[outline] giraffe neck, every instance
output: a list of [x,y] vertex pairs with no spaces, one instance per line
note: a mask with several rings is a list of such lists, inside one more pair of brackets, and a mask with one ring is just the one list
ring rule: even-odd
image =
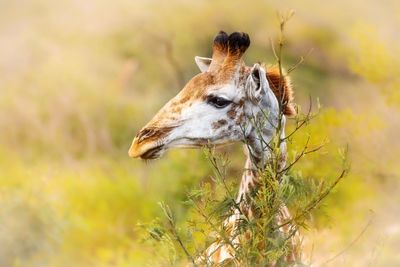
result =
[[250,155],[249,154],[247,150],[247,157],[242,176],[240,185],[239,190],[236,201],[240,202],[243,200],[247,201],[250,194],[252,190],[256,189],[259,177],[257,167],[253,162]]
[[[249,145],[245,147],[245,153],[247,157],[236,201],[237,203],[241,203],[243,210],[241,210],[252,218],[253,213],[251,209],[251,195],[257,191],[259,184],[259,171],[263,169],[271,158],[271,151],[267,148],[259,148],[263,146],[259,142],[255,141],[252,142],[251,140],[259,140],[259,138],[255,138],[250,136],[250,140]],[[286,143],[282,141],[280,145],[280,160],[278,168],[280,169],[283,168],[286,162]],[[285,125],[285,119],[283,116],[282,123],[282,129],[280,133],[280,138],[284,141],[285,133],[284,129]],[[274,137],[270,134],[263,136],[263,140],[265,140],[268,142]],[[252,150],[251,154],[249,150]]]
[[[252,208],[251,194],[253,194],[258,189],[259,183],[259,170],[264,168],[271,156],[270,150],[264,149],[260,149],[256,142],[250,143],[250,146],[245,146],[245,151],[247,157],[244,170],[241,181],[239,190],[236,201],[240,206],[240,210],[235,208],[233,214],[226,219],[223,224],[226,229],[231,229],[227,232],[232,236],[231,244],[236,245],[240,245],[240,240],[239,235],[236,234],[237,228],[237,223],[240,217],[241,213],[245,214],[248,218],[254,218],[255,215]],[[230,246],[219,240],[217,240],[208,247],[205,254],[205,258],[200,258],[201,260],[213,263],[221,263],[227,260],[231,260],[235,258],[235,253]],[[283,233],[290,238],[289,242],[290,250],[288,254],[285,258],[287,262],[291,264],[295,262],[296,258],[301,263],[301,239],[297,231],[294,235],[290,233],[294,226],[288,225],[279,229]],[[276,221],[278,225],[292,218],[289,211],[285,205],[283,205],[276,216]],[[280,169],[284,167],[286,160],[286,142],[281,142],[280,146],[281,160],[278,169]],[[285,136],[284,130],[285,124],[285,120],[283,116],[281,136],[280,137],[282,141]],[[271,135],[262,137],[268,141],[272,139]],[[250,155],[249,148],[251,149],[253,157]],[[258,167],[254,162],[258,162]]]
[[[236,202],[240,204],[240,210],[235,209],[234,213],[225,220],[224,225],[226,227],[232,225],[230,233],[233,237],[231,241],[233,245],[239,245],[240,241],[239,237],[236,233],[237,229],[237,222],[241,214],[245,214],[249,218],[254,218],[255,214],[252,208],[252,202],[250,196],[255,193],[259,186],[259,167],[254,164],[249,152],[247,151],[247,157],[243,174]],[[291,266],[297,261],[302,263],[302,253],[301,238],[299,232],[295,231],[293,235],[293,230],[298,228],[294,225],[286,225],[279,229],[280,232],[289,238],[289,250],[287,254],[284,258],[287,263]],[[228,259],[234,259],[235,255],[230,246],[225,245],[219,241],[212,244],[207,250],[208,259],[212,262],[221,263]],[[278,226],[292,218],[286,205],[283,204],[276,215],[275,219]],[[286,144],[282,141],[280,148],[281,154],[281,161],[278,168],[280,169],[284,167],[286,160]],[[263,155],[262,162],[268,162],[268,160],[271,155],[267,151]],[[282,132],[281,138],[284,137],[284,132]],[[276,266],[273,264],[269,266]]]

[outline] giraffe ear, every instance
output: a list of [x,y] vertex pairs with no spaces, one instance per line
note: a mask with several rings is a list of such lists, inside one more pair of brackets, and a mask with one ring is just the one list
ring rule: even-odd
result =
[[195,59],[195,61],[201,72],[205,72],[208,71],[210,65],[212,61],[212,59],[210,58],[196,56]]
[[247,79],[245,87],[247,97],[254,103],[259,103],[263,97],[267,94],[266,93],[269,88],[268,82],[265,75],[265,71],[259,64],[255,64],[252,68],[250,74]]
[[279,108],[278,101],[270,87],[270,85],[266,75],[266,72],[264,68],[258,64],[254,64],[251,70],[251,72],[246,81],[245,90],[247,96],[249,100],[253,102],[254,104],[262,106],[262,108],[268,108],[274,110],[278,110]]

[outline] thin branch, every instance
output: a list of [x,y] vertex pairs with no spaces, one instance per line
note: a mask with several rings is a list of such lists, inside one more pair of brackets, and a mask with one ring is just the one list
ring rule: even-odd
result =
[[170,225],[171,231],[176,240],[186,255],[192,262],[194,266],[197,266],[194,259],[184,245],[179,235],[176,230],[176,227],[172,212],[169,207],[163,203],[159,203],[164,213],[167,218]]
[[365,233],[372,223],[372,218],[370,218],[370,219],[367,224],[366,224],[362,230],[347,246],[334,256],[322,263],[321,266],[323,266],[330,262],[334,261],[334,260],[342,255],[352,247],[362,236]]
[[316,116],[312,116],[312,99],[310,94],[309,99],[309,107],[306,115],[304,119],[301,120],[300,125],[297,120],[296,127],[290,134],[286,135],[287,136],[282,139],[286,140],[289,139],[291,137],[307,123]]
[[322,144],[312,149],[308,150],[308,145],[311,137],[309,135],[306,142],[306,143],[304,146],[304,147],[300,154],[297,155],[293,162],[292,162],[286,167],[280,171],[279,170],[280,175],[282,173],[288,172],[287,171],[292,168],[291,167],[297,163],[302,157],[306,155],[317,151],[321,149],[325,144]]
[[298,220],[298,219],[303,217],[317,206],[326,196],[330,194],[330,193],[337,184],[347,175],[348,171],[348,169],[343,169],[341,173],[331,185],[319,196],[313,200],[304,208],[302,212],[291,219],[277,226],[275,229],[278,229],[282,227]]
[[299,61],[287,70],[287,74],[289,74],[296,69],[302,64],[303,64],[306,58],[313,52],[313,48],[311,48],[306,55],[307,56],[301,56]]

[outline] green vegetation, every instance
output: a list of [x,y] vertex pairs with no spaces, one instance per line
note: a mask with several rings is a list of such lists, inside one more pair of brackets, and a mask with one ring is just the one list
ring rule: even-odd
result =
[[[196,266],[290,266],[294,265],[307,266],[313,263],[304,257],[300,230],[308,229],[312,211],[319,207],[322,202],[348,173],[350,168],[347,162],[347,151],[342,153],[342,168],[334,179],[327,177],[303,177],[301,173],[295,170],[300,161],[309,154],[316,153],[324,147],[324,143],[310,148],[311,136],[301,137],[306,141],[298,152],[292,151],[293,157],[287,157],[286,142],[293,142],[303,129],[307,125],[318,115],[319,109],[313,113],[311,103],[306,114],[300,113],[294,117],[293,129],[285,135],[285,125],[278,123],[275,127],[275,137],[269,141],[265,140],[264,131],[271,121],[270,110],[264,110],[260,107],[260,114],[251,116],[242,127],[243,135],[248,127],[255,128],[256,137],[265,148],[266,164],[258,164],[248,139],[244,141],[244,146],[251,156],[253,171],[258,178],[252,189],[238,201],[237,196],[241,181],[231,183],[226,176],[230,157],[226,155],[216,155],[215,148],[209,146],[206,154],[213,169],[212,183],[206,182],[188,192],[186,203],[192,213],[180,227],[170,207],[164,203],[160,204],[165,216],[163,222],[155,221],[147,225],[148,239],[155,241],[155,251],[159,250],[161,245],[167,252],[164,264],[174,266],[184,263]],[[280,34],[277,49],[272,42],[275,59],[281,75],[283,70],[282,61],[285,44],[284,30],[294,12],[279,14],[280,26]],[[214,255],[220,255],[223,247],[234,257],[215,260]],[[284,116],[283,107],[283,99],[278,99],[279,109],[277,120],[281,122]],[[288,70],[289,73],[295,70],[304,61],[302,59]],[[289,206],[293,216],[286,211]]]
[[[351,172],[325,200],[320,208],[312,212],[308,230],[302,232],[307,238],[305,245],[311,262],[328,266],[394,266],[399,264],[399,212],[400,143],[397,138],[400,127],[398,50],[400,43],[396,27],[399,23],[400,8],[395,0],[384,4],[359,1],[339,1],[333,6],[315,1],[296,3],[253,1],[251,5],[239,2],[213,1],[131,1],[119,0],[112,3],[100,0],[91,2],[38,0],[29,2],[7,1],[0,3],[0,202],[0,266],[153,266],[174,255],[168,246],[156,251],[144,239],[142,225],[164,217],[157,202],[165,202],[173,210],[178,229],[184,231],[186,221],[198,219],[189,205],[185,205],[188,193],[202,184],[212,194],[218,194],[218,188],[212,180],[213,170],[201,151],[185,150],[170,151],[162,160],[147,163],[128,158],[127,151],[134,135],[164,102],[177,93],[185,81],[198,72],[192,57],[210,55],[212,37],[219,30],[248,32],[253,42],[245,58],[247,63],[275,61],[269,44],[279,35],[276,11],[292,8],[297,12],[287,32],[287,50],[283,59],[287,67],[296,63],[301,55],[306,56],[304,64],[291,75],[295,88],[296,103],[307,108],[309,96],[320,99],[323,110],[288,146],[293,153],[300,152],[309,134],[314,146],[329,141],[318,153],[308,155],[297,165],[296,172],[303,177],[336,177],[340,168],[338,148],[349,144],[349,160],[352,164]],[[232,146],[218,152],[231,154],[226,181],[232,186],[238,182],[244,162],[241,146]],[[204,237],[194,236],[200,244]],[[289,121],[289,132],[295,121]]]

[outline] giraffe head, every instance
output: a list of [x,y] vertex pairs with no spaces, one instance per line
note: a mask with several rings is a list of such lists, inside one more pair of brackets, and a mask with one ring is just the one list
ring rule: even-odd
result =
[[281,77],[277,68],[271,68],[266,71],[264,67],[259,64],[248,67],[243,63],[242,56],[251,43],[248,34],[236,32],[229,35],[222,31],[214,38],[212,58],[195,57],[195,61],[202,72],[193,77],[176,96],[169,101],[139,132],[134,139],[129,151],[130,157],[140,157],[144,159],[154,159],[160,157],[167,149],[175,147],[201,147],[207,145],[220,145],[237,141],[242,141],[251,135],[254,129],[245,125],[251,117],[257,116],[261,110],[266,110],[272,124],[266,127],[265,131],[274,132],[274,121],[278,119],[279,109],[278,99],[283,101],[283,113],[287,115],[295,115],[295,110],[292,104],[292,95],[289,81],[287,77]]

